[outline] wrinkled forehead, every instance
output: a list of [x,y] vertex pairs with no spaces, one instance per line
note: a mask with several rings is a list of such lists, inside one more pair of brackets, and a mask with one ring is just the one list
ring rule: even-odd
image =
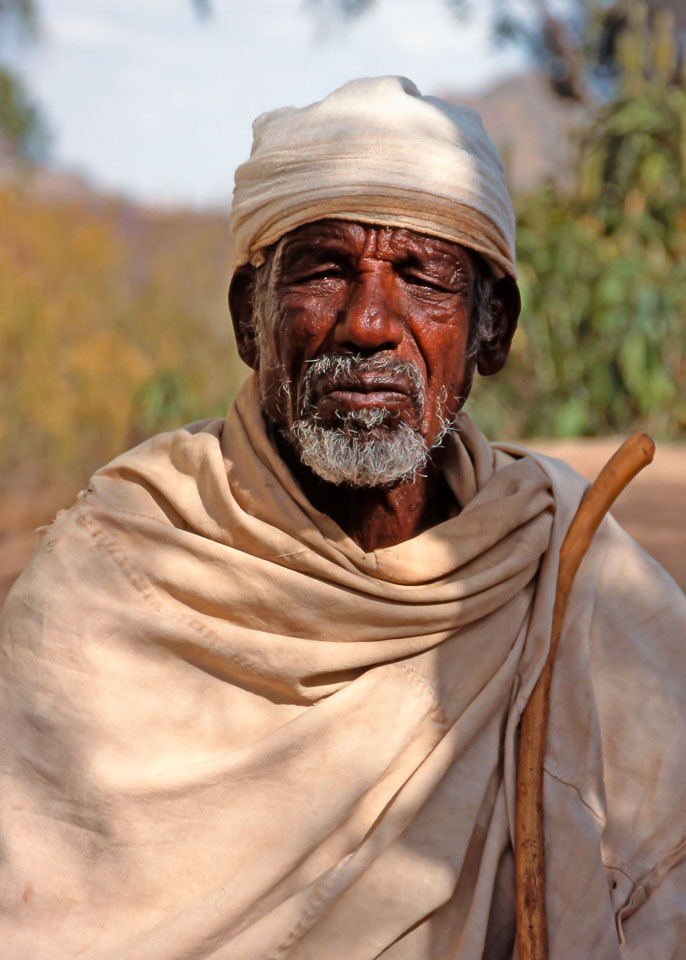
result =
[[356,221],[328,218],[324,218],[297,227],[285,234],[272,248],[272,254],[277,253],[280,266],[310,260],[325,259],[332,256],[356,259],[363,255],[370,255],[392,260],[411,260],[434,265],[440,264],[453,269],[469,272],[469,268],[489,270],[478,254],[461,244],[425,233],[381,223],[370,224]]

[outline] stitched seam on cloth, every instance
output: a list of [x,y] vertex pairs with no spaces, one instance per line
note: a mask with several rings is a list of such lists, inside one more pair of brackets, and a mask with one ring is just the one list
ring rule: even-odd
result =
[[399,663],[392,663],[387,665],[388,666],[402,671],[413,683],[421,686],[423,690],[429,694],[434,706],[434,711],[437,715],[436,720],[440,725],[445,726],[447,722],[447,719],[437,693],[426,677],[407,664]]
[[101,527],[85,514],[75,516],[75,524],[86,528],[91,538],[103,549],[107,552],[117,565],[126,575],[130,582],[143,598],[152,603],[159,612],[160,606],[153,598],[150,582],[140,577],[129,567],[114,541],[107,537]]
[[639,909],[648,899],[649,893],[643,885],[639,883],[634,885],[630,895],[626,903],[615,915],[615,923],[616,931],[620,945],[627,943],[623,927],[624,921]]
[[582,794],[580,789],[576,784],[566,780],[552,772],[547,766],[544,766],[544,772],[560,783],[569,787],[575,791],[582,803],[592,814],[598,821],[604,825],[606,822],[606,818],[600,814],[587,802]]
[[622,912],[633,897],[638,885],[634,879],[622,868],[605,862],[601,856],[601,864],[606,871],[609,870],[619,873],[628,880],[631,885],[631,892],[628,900],[624,907],[617,911],[614,918],[617,937],[620,945],[625,943],[626,939],[624,934],[622,920]]
[[340,869],[354,854],[348,854],[321,882],[318,887],[313,893],[301,917],[293,928],[279,944],[273,952],[269,954],[268,960],[279,960],[289,951],[292,946],[308,932],[322,913],[322,909],[326,907],[331,898],[331,892],[328,888],[335,887],[336,876]]
[[601,862],[603,867],[608,870],[612,870],[621,874],[632,884],[632,887],[636,885],[636,880],[628,873],[622,867],[612,864],[606,862],[601,858]]
[[622,924],[645,903],[651,895],[661,884],[670,871],[686,858],[686,838],[683,838],[671,851],[660,860],[640,882],[635,884],[628,899],[622,908],[616,913],[616,922],[617,932],[621,943],[626,942]]
[[171,524],[167,518],[163,519],[152,516],[148,513],[144,513],[139,511],[130,510],[122,507],[117,507],[115,516],[122,516],[135,518],[157,523],[166,528],[173,529],[183,529],[181,528],[175,528],[173,524]]
[[[219,636],[208,627],[200,622],[196,618],[180,615],[168,610],[163,611],[162,604],[155,598],[152,586],[144,575],[136,573],[130,566],[115,542],[108,537],[97,523],[85,514],[75,517],[75,523],[86,528],[91,537],[111,558],[121,570],[143,599],[148,603],[158,612],[178,623],[183,623],[212,646],[219,643]],[[254,668],[248,661],[231,651],[222,651],[222,655],[227,657],[251,674],[254,674]]]

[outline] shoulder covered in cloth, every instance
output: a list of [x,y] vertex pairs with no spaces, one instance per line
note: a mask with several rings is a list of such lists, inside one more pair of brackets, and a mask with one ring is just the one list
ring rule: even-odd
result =
[[[163,960],[197,957],[440,957],[451,943],[459,958],[507,956],[514,909],[504,878],[511,845],[517,722],[546,654],[560,542],[586,485],[568,467],[511,447],[491,447],[465,416],[452,443],[446,476],[462,509],[458,516],[398,546],[365,554],[326,515],[314,511],[268,439],[251,380],[228,416],[156,437],[103,468],[74,507],[55,521],[7,603],[3,619],[3,923],[11,960],[34,957]],[[547,779],[554,843],[549,874],[554,956],[587,957],[590,941],[616,957],[655,890],[679,862],[679,806],[673,795],[682,768],[684,696],[677,683],[686,619],[683,594],[610,520],[599,532],[575,589],[554,683]],[[586,902],[589,914],[581,944],[578,917]],[[568,950],[572,931],[580,949]]]

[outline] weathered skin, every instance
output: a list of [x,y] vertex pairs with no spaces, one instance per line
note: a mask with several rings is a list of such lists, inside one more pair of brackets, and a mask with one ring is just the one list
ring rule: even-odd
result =
[[[297,407],[308,362],[324,354],[349,353],[410,361],[420,373],[427,393],[422,420],[402,378],[350,383],[350,389],[329,390],[325,380],[316,391],[314,401],[318,418],[334,422],[336,412],[378,406],[393,410],[396,417],[419,429],[429,449],[440,433],[442,418],[451,419],[469,395],[475,368],[485,375],[499,371],[506,361],[519,312],[519,296],[515,282],[507,277],[495,284],[492,303],[497,322],[498,336],[471,358],[466,357],[474,300],[475,261],[471,253],[460,245],[407,230],[364,225],[347,221],[323,220],[293,230],[284,241],[276,295],[278,321],[270,326],[258,347],[252,312],[254,267],[243,267],[234,275],[229,298],[241,358],[261,375],[265,415],[278,427],[288,428],[297,417]],[[280,449],[314,506],[327,513],[366,551],[389,546],[410,538],[451,515],[458,508],[442,478],[442,449],[437,447],[422,474],[389,487],[356,488],[325,483],[301,463],[292,447],[278,436]],[[284,380],[291,380],[290,399],[281,390]]]

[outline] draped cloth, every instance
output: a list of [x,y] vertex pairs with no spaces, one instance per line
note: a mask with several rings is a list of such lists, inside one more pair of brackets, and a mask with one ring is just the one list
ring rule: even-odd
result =
[[[87,491],[43,533],[41,545],[5,605],[1,647],[0,935],[6,960],[147,960],[321,958],[329,960],[466,960],[511,958],[514,919],[512,861],[516,732],[519,718],[546,655],[560,542],[585,485],[563,464],[488,444],[465,415],[451,443],[445,476],[461,509],[457,516],[398,546],[365,553],[307,500],[268,438],[252,379],[228,415],[155,437],[96,473]],[[552,958],[643,957],[641,936],[659,945],[650,957],[678,956],[678,922],[683,922],[683,824],[684,600],[676,585],[610,522],[598,535],[575,588],[555,676],[546,780],[549,902]]]
[[352,80],[319,101],[302,108],[286,107],[260,115],[253,124],[254,136],[250,158],[237,169],[231,216],[235,265],[263,262],[263,250],[295,228],[320,219],[331,218],[400,227],[449,240],[482,253],[497,276],[508,274],[515,278],[515,219],[500,157],[475,110],[421,94],[413,82],[404,77],[388,76]]

